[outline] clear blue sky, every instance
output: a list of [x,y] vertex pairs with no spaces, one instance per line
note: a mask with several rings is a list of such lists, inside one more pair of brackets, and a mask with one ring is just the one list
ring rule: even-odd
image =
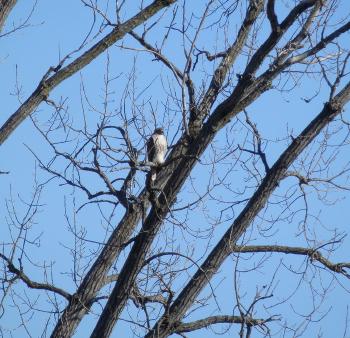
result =
[[[0,39],[0,125],[20,106],[15,94],[17,84],[21,89],[21,101],[25,100],[36,87],[48,68],[57,65],[60,55],[65,55],[75,49],[89,29],[92,18],[91,12],[77,0],[53,1],[39,0],[28,27]],[[333,280],[332,286],[315,318],[320,319],[329,309],[329,314],[319,322],[311,323],[306,337],[316,337],[321,328],[324,337],[341,337],[344,331],[350,287],[349,281],[341,276],[334,282],[333,275],[323,272],[318,276],[319,281],[313,280],[310,273],[296,275],[288,271],[290,266],[301,267],[304,259],[276,255],[256,273],[242,273],[241,285],[246,294],[247,304],[254,296],[257,287],[267,286],[278,266],[280,272],[274,298],[265,302],[260,306],[271,306],[293,292],[293,288],[301,281],[301,286],[293,298],[292,308],[288,301],[282,306],[283,314],[294,317],[294,312],[310,311],[312,290],[308,288],[309,281],[326,289]],[[29,234],[31,241],[40,235],[40,246],[34,245],[28,247],[29,257],[35,264],[53,264],[53,276],[55,284],[73,293],[75,287],[66,273],[72,270],[72,260],[68,248],[75,244],[64,215],[65,202],[71,221],[74,216],[74,210],[86,200],[84,195],[60,184],[60,180],[53,180],[44,188],[40,201],[39,212]],[[6,203],[12,195],[19,215],[26,211],[25,203],[31,199],[35,180],[41,183],[47,180],[48,174],[35,170],[36,160],[28,148],[32,149],[45,163],[53,156],[50,149],[28,118],[0,148],[0,171],[10,171],[9,175],[0,175],[0,232],[1,242],[9,241],[10,235],[7,226],[8,218]],[[268,160],[271,166],[289,141],[286,135],[290,130],[295,137],[302,129],[320,110],[325,100],[325,95],[320,95],[309,104],[301,98],[312,97],[318,88],[317,80],[302,80],[294,91],[282,94],[274,90],[262,97],[247,110],[263,136],[268,141]],[[111,73],[118,78],[113,83],[111,109],[119,109],[118,101],[123,93],[123,87],[135,60],[139,101],[150,99],[160,119],[166,96],[166,79],[171,79],[170,73],[161,78],[159,72],[162,67],[144,54],[112,47],[108,55],[111,61]],[[103,85],[107,56],[106,52],[80,73],[74,75],[53,91],[49,97],[57,101],[62,97],[68,97],[67,104],[70,117],[76,127],[83,123],[80,101],[81,82],[83,78],[90,103],[103,109]],[[212,175],[209,163],[213,156],[213,148],[218,153],[225,144],[227,135],[236,144],[243,141],[246,131],[241,122],[245,119],[241,115],[238,120],[221,132],[191,176],[191,182],[184,187],[178,202],[178,207],[196,199],[195,191],[204,192],[206,183]],[[257,220],[249,235],[253,244],[305,245],[305,239],[295,235],[303,220],[304,203],[299,197],[293,207],[298,211],[294,218],[288,217],[274,224],[273,230],[267,229],[269,223]],[[328,238],[330,234],[326,229],[338,228],[340,232],[348,229],[349,198],[344,191],[339,194],[331,194],[329,206],[319,202],[316,197],[310,198],[310,210],[315,217],[308,219],[307,225],[321,231],[319,237]],[[234,260],[230,259],[220,268],[221,273],[211,282],[213,286],[221,285],[217,290],[217,300],[223,313],[232,314],[235,301],[232,296]],[[188,216],[182,213],[176,216],[186,221],[189,227],[202,230],[210,227],[221,211],[219,203],[208,198]],[[77,225],[85,228],[89,239],[104,241],[106,222],[96,208],[86,208],[76,216]],[[6,29],[10,29],[13,23],[17,24],[27,16],[34,1],[19,1],[8,20]],[[0,327],[4,330],[18,325],[17,309],[11,308],[9,300],[5,315],[0,320]],[[184,252],[188,254],[195,242],[181,243],[181,229],[166,221],[163,232],[174,232]],[[31,336],[38,337],[44,325],[45,315],[38,313],[30,320]],[[87,337],[97,318],[92,315],[84,320],[75,337]],[[181,41],[174,41],[175,49],[167,48],[169,57],[183,67]],[[236,168],[227,176],[234,190],[242,189],[243,174]],[[24,260],[26,273],[35,281],[44,281],[42,271]],[[343,147],[334,159],[335,169],[350,161],[349,148]],[[347,248],[350,243],[346,237],[345,243],[332,258],[335,262],[350,261]],[[35,115],[38,122],[44,124],[53,111],[46,105],[41,105]],[[210,246],[214,245],[230,224],[229,219],[216,227]],[[214,304],[197,312],[191,319],[217,314],[217,310]],[[271,206],[263,216],[267,219],[273,219],[282,212],[283,206]],[[122,323],[112,337],[129,337],[130,333],[127,323]],[[216,197],[230,202],[229,189],[217,188],[212,192]],[[217,167],[216,177],[221,177],[229,170],[233,157]],[[289,183],[282,183],[270,201],[280,201]],[[89,128],[94,129],[100,117],[90,111],[87,115]],[[210,337],[214,335],[209,329],[191,333],[188,337]],[[168,116],[165,122],[169,139],[176,135]],[[242,269],[249,269],[260,261],[261,255],[242,265]],[[217,33],[213,31],[200,39],[205,47]],[[148,122],[148,134],[153,130],[150,107],[146,105]],[[49,308],[44,295],[36,302],[39,309]],[[233,327],[221,337],[237,336],[237,328]],[[27,337],[26,333],[21,327],[14,332],[14,337]],[[196,248],[195,258],[199,257],[207,251],[205,246]],[[275,314],[274,310],[259,308],[257,316],[268,313]],[[117,209],[113,225],[120,219],[123,209]],[[297,187],[289,187],[288,193],[298,196]],[[28,291],[32,300],[36,299],[40,292]],[[212,328],[216,332],[226,329],[219,325]],[[87,181],[93,186],[100,187],[99,182]],[[174,127],[180,123],[178,117],[174,117]],[[234,208],[235,216],[243,206],[238,206]],[[320,92],[326,94],[327,88],[321,85]],[[198,71],[194,76],[197,81],[202,76]],[[111,117],[111,123],[118,125],[118,121]],[[86,248],[97,248],[86,242]],[[344,10],[349,10],[349,3],[345,3]],[[150,88],[143,92],[143,88],[149,84]],[[233,216],[227,211],[225,217]],[[127,38],[124,44],[132,43]],[[169,108],[176,106],[172,101]],[[334,144],[340,140],[334,137]],[[348,107],[345,116],[349,116]],[[136,9],[129,7],[131,12]]]

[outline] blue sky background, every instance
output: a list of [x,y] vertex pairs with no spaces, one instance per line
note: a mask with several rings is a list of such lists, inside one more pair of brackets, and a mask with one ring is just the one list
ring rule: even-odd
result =
[[[92,21],[91,11],[78,1],[39,1],[30,20],[31,26],[0,38],[0,125],[19,107],[18,98],[13,94],[16,89],[16,72],[23,102],[35,88],[49,67],[57,65],[60,55],[65,55],[76,49],[89,29]],[[254,273],[249,272],[264,256],[256,253],[252,260],[239,260],[241,290],[245,295],[243,303],[249,304],[258,289],[276,295],[258,305],[257,317],[269,313],[294,318],[296,313],[305,313],[312,307],[310,283],[330,290],[323,304],[316,312],[315,320],[300,337],[321,337],[343,337],[350,287],[348,279],[317,270],[317,280],[308,272],[302,274],[305,258],[276,255]],[[118,110],[128,74],[135,64],[137,103],[150,99],[159,120],[163,118],[163,109],[169,112],[177,105],[172,101],[164,108],[167,97],[166,89],[175,83],[171,74],[144,52],[121,50],[119,41],[115,46],[63,83],[50,94],[50,98],[58,102],[61,97],[65,98],[70,120],[77,127],[82,125],[81,86],[83,80],[89,103],[103,110],[103,84],[108,57],[110,61],[110,73],[117,78],[112,84],[111,101],[109,107],[111,124],[120,124],[114,112]],[[74,292],[75,286],[67,274],[72,268],[72,259],[68,248],[74,246],[74,238],[69,231],[63,208],[66,204],[69,220],[79,228],[83,228],[88,239],[105,241],[108,225],[97,208],[85,208],[75,215],[78,206],[87,201],[85,195],[61,184],[56,178],[46,185],[41,194],[39,210],[28,236],[32,241],[40,235],[40,239],[27,248],[29,256],[24,262],[25,271],[34,281],[43,281],[44,277],[41,269],[30,264],[29,259],[36,264],[53,264],[53,282],[69,292]],[[269,165],[273,164],[290,140],[287,136],[290,130],[295,137],[322,108],[327,96],[327,87],[316,77],[304,78],[291,93],[274,90],[265,94],[246,110],[257,125],[266,145]],[[25,203],[31,199],[35,182],[44,183],[49,177],[46,173],[35,169],[37,162],[28,147],[45,163],[52,157],[52,151],[34,127],[31,119],[26,119],[0,148],[0,170],[11,172],[0,176],[0,231],[2,242],[10,241],[10,235],[7,224],[10,220],[5,206],[12,196],[19,215],[25,214]],[[302,228],[304,204],[295,178],[290,178],[281,184],[269,201],[282,203],[270,206],[260,215],[246,234],[250,244],[273,244],[305,246],[305,238],[295,235]],[[234,190],[241,190],[246,174],[236,168],[232,171],[231,165],[236,160],[235,155],[219,163],[213,176],[210,163],[214,155],[219,155],[229,138],[234,146],[242,142],[248,133],[241,115],[220,133],[194,170],[179,197],[176,208],[196,199],[196,192],[204,192],[211,177],[215,180],[226,175]],[[344,233],[348,228],[349,198],[345,191],[329,194],[329,205],[321,202],[308,186],[304,188],[310,193],[309,204],[311,217],[306,224],[317,232],[321,242],[331,236],[331,228]],[[191,254],[194,247],[193,259],[205,256],[217,242],[244,205],[242,204],[222,213],[227,220],[215,225],[215,230],[208,243],[198,245],[189,234],[183,235],[181,227],[173,224],[171,219],[165,222],[159,237],[158,250],[174,247],[181,248],[185,254]],[[236,261],[233,257],[227,260],[211,283],[213,288],[217,288],[216,299],[223,314],[238,314],[233,293],[233,273]],[[223,205],[208,197],[188,214],[179,212],[175,215],[196,231],[210,229],[219,215]],[[6,29],[11,29],[12,23],[16,25],[29,14],[33,1],[19,1],[8,19]],[[0,325],[5,335],[18,324],[17,311],[8,300],[5,314],[0,320]],[[174,37],[165,50],[168,56],[182,69],[184,65],[181,42]],[[74,337],[87,337],[96,322],[95,312],[101,308],[95,304],[91,314],[84,319]],[[180,122],[179,115],[169,113],[164,120],[169,140],[177,136],[176,131]],[[44,327],[45,315],[39,312],[30,319],[30,335],[39,337]],[[350,161],[349,147],[343,146],[333,161],[334,172]],[[330,258],[335,262],[348,261],[349,238],[345,238],[344,243]],[[45,125],[53,110],[43,103],[34,115],[39,124]],[[287,192],[295,197],[294,210],[298,210],[293,218],[284,208],[281,195]],[[225,332],[226,326],[217,325],[209,329],[191,333],[188,337],[210,337],[219,332]],[[191,320],[218,313],[217,306],[213,303],[187,318]],[[219,33],[210,29],[199,41],[203,46],[215,49],[212,42]],[[113,337],[131,335],[129,323],[121,321],[116,327]],[[150,134],[154,127],[149,105],[145,105],[146,134]],[[212,194],[228,203],[231,199],[228,189],[217,187]],[[88,127],[93,131],[99,121],[98,114],[87,110]],[[293,293],[299,282],[301,286],[294,295],[292,303],[288,301],[275,312],[274,305]],[[35,305],[41,309],[49,309],[49,305],[42,294]],[[118,207],[110,224],[114,227],[124,212]],[[334,145],[347,135],[344,127],[331,141]],[[229,338],[238,334],[236,325],[221,336]],[[27,333],[20,327],[13,332],[13,337],[26,337]],[[91,186],[100,187],[101,183],[87,175],[86,182]],[[42,292],[30,290],[25,293],[34,301]],[[141,150],[142,141],[132,126],[131,132]],[[350,10],[350,3],[343,0],[340,14]],[[267,290],[275,271],[279,282],[273,282],[274,290]],[[320,87],[320,95],[307,104],[302,98],[311,98]],[[175,244],[161,242],[165,235],[174,237]],[[124,46],[138,46],[127,36],[123,41]],[[239,19],[238,13],[229,24],[233,31]],[[129,5],[125,18],[129,18],[136,9]],[[189,5],[188,9],[201,14],[201,7]],[[239,73],[243,68],[245,60],[241,60],[234,72]],[[98,247],[88,242],[83,245],[93,252]],[[286,217],[274,223],[265,221],[275,219],[280,213]],[[198,83],[203,74],[198,70],[193,76]],[[107,33],[108,29],[88,45],[90,46]],[[298,268],[298,275],[289,271],[291,266]],[[309,148],[310,154],[317,152],[317,146]],[[219,39],[217,49],[222,50],[223,41]],[[262,40],[268,32],[263,24]],[[19,281],[14,290],[20,290],[22,285]],[[131,100],[126,100],[130,105],[128,113],[133,109]],[[247,198],[253,193],[253,188],[246,192]],[[156,40],[161,31],[151,36]],[[340,124],[335,123],[331,128],[337,129]],[[348,176],[344,175],[342,182],[346,183]],[[126,311],[122,318],[127,319],[129,315]],[[111,211],[109,207],[105,207],[106,214]],[[283,16],[284,10],[280,9],[279,15]],[[343,116],[348,117],[348,107]],[[57,140],[64,134],[57,133]],[[211,291],[208,287],[202,295]],[[261,337],[256,331],[253,337]],[[189,271],[197,270],[194,265]],[[73,54],[72,60],[79,54]],[[286,337],[292,337],[287,331]]]

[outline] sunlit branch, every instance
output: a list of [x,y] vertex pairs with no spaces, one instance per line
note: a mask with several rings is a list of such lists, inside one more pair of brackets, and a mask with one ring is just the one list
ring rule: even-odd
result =
[[256,245],[252,246],[231,246],[231,252],[236,253],[273,253],[278,253],[299,255],[308,256],[311,262],[317,261],[330,270],[334,272],[339,273],[350,279],[350,274],[347,270],[347,268],[350,272],[350,263],[333,263],[322,255],[317,248],[309,248],[297,247],[274,245]]
[[173,333],[178,333],[189,332],[209,327],[210,325],[221,324],[225,323],[228,324],[243,324],[251,326],[259,326],[264,328],[268,322],[279,320],[278,318],[273,317],[265,319],[256,319],[248,316],[243,318],[241,316],[221,315],[216,315],[218,316],[213,316],[205,318],[195,321],[187,323],[179,323],[174,325]]

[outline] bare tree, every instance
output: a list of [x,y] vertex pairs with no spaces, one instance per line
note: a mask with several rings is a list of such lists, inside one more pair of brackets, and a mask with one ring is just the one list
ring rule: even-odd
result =
[[[91,25],[78,46],[41,75],[34,91],[22,100],[21,74],[16,71],[14,96],[18,98],[19,107],[3,124],[0,130],[0,143],[6,157],[8,140],[18,137],[14,132],[23,121],[30,121],[30,130],[45,150],[29,142],[20,148],[34,159],[34,183],[31,192],[7,190],[3,197],[7,231],[2,242],[1,299],[0,318],[12,318],[11,325],[0,325],[2,336],[33,335],[60,337],[83,336],[110,337],[115,326],[116,336],[167,337],[171,335],[193,336],[195,331],[211,329],[213,334],[244,337],[280,336],[284,337],[319,336],[331,329],[329,322],[337,317],[341,328],[333,331],[347,337],[348,311],[340,312],[334,293],[348,297],[350,260],[346,254],[346,217],[323,214],[335,210],[350,190],[349,127],[346,105],[350,99],[349,64],[349,8],[347,0],[293,0],[197,1],[155,0],[151,2],[81,0],[82,7],[93,15]],[[169,145],[167,160],[159,166],[146,157],[146,143],[155,128],[163,126]],[[57,239],[45,227],[42,215],[52,204],[59,208],[59,217],[49,217],[66,239],[55,261],[61,261],[62,270],[46,258]],[[0,7],[1,39],[16,39],[17,29],[27,28],[38,4],[34,1],[32,10],[18,26],[3,25],[17,1],[2,1]],[[12,183],[11,164],[4,162],[0,178]],[[97,92],[94,76],[84,76],[92,68],[104,75]],[[57,86],[70,82],[76,86],[73,93]],[[150,183],[149,176],[155,165],[159,171],[156,181]],[[34,258],[33,249],[40,250],[40,258]],[[78,72],[81,78],[74,82],[72,76]]]

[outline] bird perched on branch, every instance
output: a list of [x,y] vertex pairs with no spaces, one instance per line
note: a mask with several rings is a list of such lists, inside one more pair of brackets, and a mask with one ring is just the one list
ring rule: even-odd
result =
[[163,164],[165,160],[165,156],[167,151],[167,142],[166,138],[164,134],[163,128],[156,128],[151,136],[147,142],[147,153],[148,161],[154,163],[152,164],[156,165],[151,167],[150,178],[152,182],[154,182],[158,173],[160,169],[156,166]]

